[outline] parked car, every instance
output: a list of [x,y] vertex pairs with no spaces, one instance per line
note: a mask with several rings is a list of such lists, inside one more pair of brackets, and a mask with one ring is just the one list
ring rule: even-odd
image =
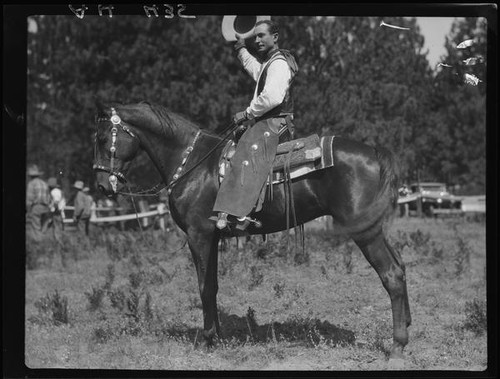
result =
[[[461,198],[455,196],[449,193],[445,183],[435,182],[421,182],[417,183],[410,184],[410,189],[414,194],[419,193],[422,201],[422,212],[428,215],[432,215],[434,209],[441,209],[460,210],[461,206]],[[413,202],[409,203],[409,210],[417,210],[417,202]]]

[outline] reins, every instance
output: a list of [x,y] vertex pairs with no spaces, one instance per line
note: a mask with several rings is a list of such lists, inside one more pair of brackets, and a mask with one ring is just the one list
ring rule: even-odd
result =
[[174,174],[174,179],[165,187],[170,195],[174,185],[181,179],[185,177],[186,175],[190,173],[202,163],[220,147],[234,131],[232,130],[240,125],[235,125],[232,121],[227,128],[222,131],[224,132],[228,130],[230,131],[204,156],[195,164],[176,178]]
[[[144,190],[137,192],[127,192],[117,191],[117,194],[125,195],[133,197],[135,196],[139,197],[156,196],[167,187],[168,194],[170,194],[174,185],[176,184],[194,170],[219,148],[228,138],[239,125],[235,125],[233,121],[219,134],[222,134],[229,131],[213,148],[191,167],[187,170],[180,174],[175,174],[173,180],[168,184],[164,184],[160,189],[153,193],[149,193],[154,190],[158,187],[163,184],[162,182],[158,183],[150,189]],[[190,146],[194,149],[194,143]],[[186,164],[187,160],[183,163]],[[197,132],[201,134],[201,131]],[[177,175],[176,179],[175,175]]]

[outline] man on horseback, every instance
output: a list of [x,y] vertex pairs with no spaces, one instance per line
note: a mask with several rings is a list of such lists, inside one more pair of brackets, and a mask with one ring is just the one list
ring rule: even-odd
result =
[[249,52],[245,45],[245,40],[236,34],[237,40],[235,49],[243,66],[256,82],[253,99],[245,110],[237,113],[233,119],[234,123],[241,126],[240,130],[242,134],[231,162],[231,168],[222,183],[213,210],[218,213],[216,225],[220,230],[226,228],[229,214],[242,230],[249,224],[248,215],[253,211],[260,211],[264,198],[266,181],[271,172],[280,136],[285,132],[292,136],[293,103],[291,95],[291,84],[298,70],[294,57],[287,50],[279,49],[278,44],[279,26],[271,20],[264,20],[256,23],[254,33],[258,59]]

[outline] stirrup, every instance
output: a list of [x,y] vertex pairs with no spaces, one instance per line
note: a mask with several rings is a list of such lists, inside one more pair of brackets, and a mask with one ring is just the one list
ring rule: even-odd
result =
[[226,228],[227,226],[227,218],[228,214],[224,212],[219,212],[217,221],[216,222],[216,227],[221,230]]

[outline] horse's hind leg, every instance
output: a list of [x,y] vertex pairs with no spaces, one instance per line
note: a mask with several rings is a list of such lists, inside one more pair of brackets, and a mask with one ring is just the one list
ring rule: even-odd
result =
[[213,345],[213,338],[216,334],[220,336],[220,328],[217,310],[217,305],[216,298],[218,290],[218,281],[217,277],[218,261],[218,247],[219,237],[217,233],[211,232],[190,231],[188,234],[188,242],[197,272],[199,289],[203,309],[204,329],[203,333],[204,339],[204,343],[208,346]]
[[391,359],[403,359],[403,350],[408,342],[408,334],[407,327],[411,324],[411,319],[406,285],[405,268],[404,264],[399,253],[389,245],[382,231],[368,240],[359,239],[355,240],[357,244],[370,264],[374,267],[390,297],[392,309],[393,321],[393,344],[391,352]]

